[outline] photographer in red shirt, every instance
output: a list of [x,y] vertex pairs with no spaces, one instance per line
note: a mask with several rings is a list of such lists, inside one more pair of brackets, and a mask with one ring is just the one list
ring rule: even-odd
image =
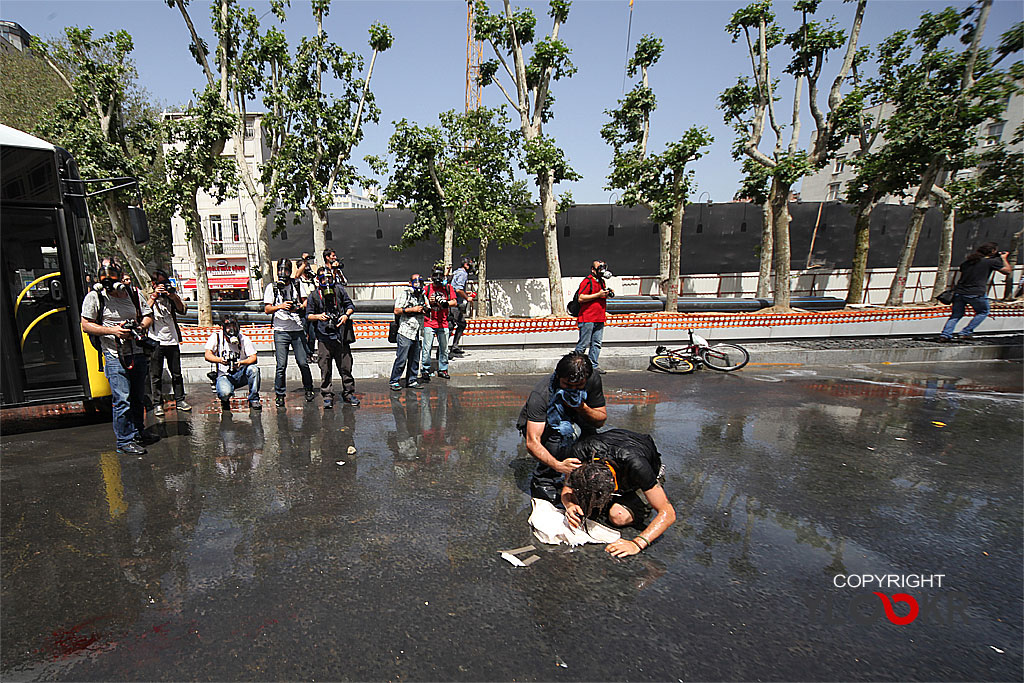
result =
[[576,353],[588,355],[595,372],[604,375],[606,371],[600,368],[598,360],[602,345],[603,334],[606,318],[606,307],[608,298],[614,297],[614,291],[608,286],[606,281],[613,276],[604,261],[594,261],[588,277],[581,283],[577,292],[577,298],[580,304],[580,312],[578,316],[579,339],[575,349]]

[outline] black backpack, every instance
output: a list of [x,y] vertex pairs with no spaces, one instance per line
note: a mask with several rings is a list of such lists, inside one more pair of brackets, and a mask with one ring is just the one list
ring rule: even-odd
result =
[[567,304],[567,311],[571,317],[579,317],[581,306],[579,299],[580,290],[582,289],[583,284],[589,281],[589,275],[588,278],[582,282],[580,284],[572,300]]

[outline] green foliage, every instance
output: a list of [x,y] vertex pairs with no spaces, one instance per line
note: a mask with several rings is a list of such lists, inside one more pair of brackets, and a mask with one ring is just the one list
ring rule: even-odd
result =
[[45,62],[31,50],[0,51],[0,72],[3,76],[0,80],[0,123],[26,132],[31,131],[56,108],[61,101],[71,96],[71,92],[63,82]]
[[[264,103],[269,110],[262,123],[269,136],[277,140],[279,149],[262,171],[262,180],[268,191],[298,221],[309,206],[324,211],[332,204],[334,188],[347,188],[356,183],[367,185],[374,181],[360,175],[351,160],[352,152],[363,138],[363,122],[378,122],[380,113],[368,84],[361,76],[364,66],[363,57],[330,41],[326,33],[304,37],[293,55],[289,55],[284,35],[274,29],[262,41],[263,55],[272,73],[264,87]],[[369,44],[375,55],[392,47],[393,37],[386,25],[375,23],[368,28]],[[329,10],[328,1],[313,4],[314,16],[320,23]],[[285,227],[285,212],[277,211],[277,232]]]
[[[938,13],[925,12],[914,31],[897,31],[883,41],[878,50],[878,77],[864,85],[865,96],[876,102],[887,101],[894,111],[881,125],[886,145],[855,161],[858,171],[847,195],[854,201],[870,191],[897,192],[916,184],[925,167],[937,160],[949,169],[968,168],[978,162],[971,155],[978,142],[979,127],[985,120],[1002,118],[1008,97],[1019,89],[1010,72],[997,69],[988,51],[981,51],[973,69],[974,82],[964,91],[963,78],[969,51],[955,47],[954,39],[959,35],[961,43],[972,38],[975,27],[965,20],[969,17],[949,7]],[[961,184],[952,184],[953,189],[978,197],[978,193]],[[1000,45],[1012,46],[1014,26]],[[993,158],[987,161],[994,169],[1002,166]],[[984,200],[974,199],[973,203],[982,207]]]
[[[383,193],[385,199],[413,211],[416,217],[406,228],[401,241],[395,248],[400,249],[437,234],[443,234],[449,219],[453,225],[455,244],[462,244],[470,238],[487,238],[493,244],[517,243],[525,232],[533,227],[533,213],[525,182],[514,178],[515,163],[522,157],[521,134],[508,128],[510,121],[503,110],[483,108],[466,113],[446,112],[439,115],[439,126],[420,126],[403,119],[395,123],[395,130],[389,141],[389,152],[393,159],[389,181]],[[387,162],[375,156],[366,159],[375,171],[382,174],[388,171]]]
[[543,172],[550,172],[554,183],[580,180],[582,176],[576,172],[569,166],[562,149],[557,146],[549,136],[540,135],[524,143],[524,155],[522,167],[529,173],[536,174]]
[[[58,68],[71,83],[73,96],[57,102],[50,112],[43,115],[32,132],[66,148],[74,155],[82,177],[87,179],[130,177],[140,179],[143,204],[147,211],[151,230],[151,241],[137,249],[143,260],[166,263],[171,253],[170,219],[177,207],[168,200],[168,188],[161,156],[163,138],[157,109],[135,82],[137,75],[130,56],[133,50],[132,37],[122,30],[94,38],[92,28],[66,27],[64,40],[50,42],[36,41],[33,48],[52,63],[50,74],[61,81],[52,68]],[[97,241],[108,254],[114,247],[115,239],[105,204],[98,198],[89,201]],[[141,190],[132,188],[113,192],[112,196],[127,204],[137,204]],[[89,185],[89,191],[101,190],[103,185]]]
[[639,69],[641,70],[649,68],[659,60],[664,50],[663,40],[652,35],[646,35],[637,41],[633,55],[627,63],[629,77],[635,77]]
[[[220,203],[230,197],[238,181],[235,159],[221,155],[224,145],[234,129],[236,117],[221,104],[218,92],[210,85],[201,93],[196,93],[197,101],[185,109],[183,116],[170,119],[166,125],[168,142],[173,146],[165,153],[165,163],[170,184],[171,201],[178,206],[189,206],[195,201],[196,191],[200,189]],[[188,236],[201,227],[195,223],[196,217],[189,211],[183,211]]]
[[[678,141],[668,144],[661,154],[648,154],[643,147],[645,130],[649,124],[650,115],[655,107],[655,98],[652,90],[638,83],[625,98],[619,100],[619,108],[606,111],[611,120],[601,128],[602,138],[613,147],[612,167],[606,189],[622,191],[621,203],[632,206],[640,203],[650,208],[652,221],[658,223],[670,222],[677,207],[684,203],[692,185],[693,173],[685,170],[687,164],[700,158],[713,140],[706,128],[694,126],[688,129]],[[633,59],[642,69],[649,58],[655,54],[659,40],[648,36],[638,43],[638,52]]]
[[771,175],[769,169],[750,158],[745,158],[742,164],[742,168],[744,175],[740,189],[733,199],[739,200],[748,199],[761,206],[767,202]]

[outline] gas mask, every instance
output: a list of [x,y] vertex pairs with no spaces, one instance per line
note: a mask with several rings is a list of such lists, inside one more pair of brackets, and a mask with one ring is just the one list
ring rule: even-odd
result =
[[322,290],[327,290],[331,288],[334,283],[333,274],[328,271],[321,271],[316,276],[316,282],[318,287]]
[[277,276],[278,284],[282,286],[287,285],[291,280],[291,272],[292,270],[290,261],[282,260],[277,264]]
[[444,284],[445,277],[443,268],[434,268],[431,277],[432,281],[436,286],[440,286]]
[[222,321],[221,325],[224,337],[228,343],[238,345],[240,341],[239,333],[240,334],[239,324],[237,320],[234,316],[230,316]]
[[612,272],[608,268],[606,263],[600,262],[596,268],[594,269],[595,275],[599,278],[606,280],[612,278],[613,276]]
[[410,279],[410,285],[415,295],[416,294],[422,294],[424,287],[424,279],[421,277],[415,277]]
[[465,270],[467,274],[472,274],[475,269],[475,265],[472,261],[468,261],[462,264],[462,265]]
[[122,292],[126,290],[125,284],[121,281],[123,276],[123,272],[120,266],[115,262],[109,259],[104,259],[101,264],[97,272],[97,282],[93,285],[93,289],[98,292],[105,290],[116,292]]

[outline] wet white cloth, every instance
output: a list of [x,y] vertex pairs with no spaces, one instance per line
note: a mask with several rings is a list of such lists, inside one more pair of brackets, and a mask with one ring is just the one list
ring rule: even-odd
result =
[[619,531],[590,520],[584,520],[585,529],[570,527],[564,513],[547,500],[532,498],[532,511],[529,521],[535,536],[540,542],[555,545],[564,543],[573,546],[594,543],[606,544],[620,539],[621,535]]

